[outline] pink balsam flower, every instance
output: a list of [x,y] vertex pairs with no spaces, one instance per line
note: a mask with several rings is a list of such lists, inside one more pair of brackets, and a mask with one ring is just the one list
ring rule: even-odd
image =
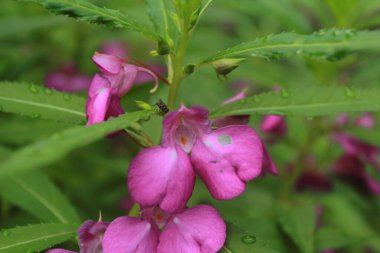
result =
[[331,138],[342,146],[344,153],[336,162],[333,166],[333,171],[338,175],[352,179],[362,182],[376,195],[380,195],[380,182],[376,181],[370,174],[366,172],[366,164],[369,164],[380,173],[380,164],[379,160],[380,154],[380,147],[375,146],[359,139],[351,135],[344,133],[334,133]]
[[[80,253],[102,253],[103,251],[102,246],[102,242],[104,234],[109,224],[108,222],[104,222],[100,221],[97,222],[89,220],[84,222],[78,230]],[[61,249],[53,249],[46,252],[47,253],[76,253],[68,250]]]
[[58,69],[47,74],[45,78],[45,86],[51,89],[54,89],[60,91],[73,93],[74,92],[84,91],[88,89],[91,83],[91,77],[87,75],[79,73],[77,68],[73,63],[68,63],[60,66]]
[[103,252],[106,253],[200,253],[217,253],[222,247],[226,238],[226,226],[223,220],[217,211],[212,207],[205,205],[199,205],[175,214],[169,214],[156,207],[143,209],[141,217],[132,217],[126,216],[115,219],[109,226],[105,233],[103,241]]
[[93,58],[94,61],[100,69],[100,73],[95,75],[93,79],[90,87],[87,101],[86,112],[88,120],[87,125],[90,125],[101,122],[110,117],[116,117],[125,112],[120,103],[120,98],[130,90],[135,83],[136,79],[142,73],[146,73],[152,76],[155,81],[155,87],[150,91],[152,92],[156,90],[158,86],[158,78],[152,71],[146,68],[127,63],[121,58],[116,56],[96,53]]
[[163,141],[161,145],[142,150],[130,164],[128,175],[128,187],[132,197],[144,207],[158,206],[167,212],[176,212],[184,208],[193,191],[195,179],[195,173],[202,179],[213,197],[220,200],[226,200],[236,197],[244,191],[247,182],[263,174],[263,164],[274,165],[266,158],[267,154],[259,137],[253,129],[245,125],[234,125],[222,127],[212,132],[207,109],[197,106],[189,108],[182,106],[179,110],[173,111],[166,115],[163,122]]

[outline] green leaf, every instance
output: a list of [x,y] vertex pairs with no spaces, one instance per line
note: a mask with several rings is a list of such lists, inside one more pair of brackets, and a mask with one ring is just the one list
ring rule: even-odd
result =
[[380,110],[380,88],[376,87],[372,88],[357,88],[330,86],[332,87],[316,86],[311,87],[294,88],[287,90],[283,90],[280,92],[270,92],[257,95],[221,106],[221,107],[211,112],[211,117],[218,117],[230,115],[241,115],[254,113],[261,114],[267,114],[291,116],[305,116],[309,117],[345,112],[376,111]]
[[56,134],[47,139],[27,146],[16,152],[8,159],[4,161],[0,166],[0,176],[9,173],[13,173],[21,171],[25,171],[35,169],[52,163],[62,158],[73,150],[85,146],[102,138],[106,135],[127,127],[138,120],[145,119],[152,115],[155,112],[146,110],[126,114],[117,118],[97,124],[89,126],[78,126]]
[[158,35],[153,32],[147,27],[127,15],[116,10],[99,7],[93,4],[83,0],[20,0],[22,1],[33,2],[42,5],[43,7],[56,14],[66,15],[86,22],[104,25],[114,28],[124,28],[139,32],[154,40],[158,40]]
[[376,31],[360,31],[358,32],[348,29],[341,30],[337,29],[328,29],[319,31],[309,35],[304,35],[288,32],[255,39],[254,41],[243,43],[219,52],[203,61],[201,64],[208,63],[226,58],[261,57],[268,59],[278,59],[282,57],[287,57],[297,55],[301,55],[321,57],[331,60],[337,60],[349,53],[356,51],[365,51],[380,50],[380,43],[376,43],[380,38],[380,32]]
[[31,225],[20,227],[15,228],[7,230],[3,230],[0,234],[0,252],[5,253],[20,253],[40,251],[51,247],[62,242],[63,242],[75,237],[78,225],[74,224],[37,224],[35,225]]
[[362,239],[361,238],[350,236],[344,233],[338,229],[330,227],[326,227],[319,229],[316,234],[316,247],[318,251],[322,251],[330,249],[338,249],[349,246],[349,245],[357,242]]
[[2,81],[0,84],[0,111],[14,113],[29,116],[35,118],[49,119],[79,124],[77,123],[85,121],[85,115],[84,111],[86,102],[84,98],[60,92],[45,88],[45,89],[33,84]]
[[260,253],[280,253],[272,248],[265,241],[262,237],[258,237],[248,233],[247,231],[241,229],[230,223],[227,223],[227,238],[224,246],[219,253],[253,253],[251,252]]
[[5,176],[4,178],[0,178],[0,194],[10,202],[21,207],[26,211],[29,212],[35,216],[40,220],[46,222],[75,223],[79,223],[80,219],[72,206],[66,198],[53,183],[49,178],[42,173],[34,171],[36,172]]
[[313,205],[300,205],[298,206],[281,206],[278,210],[278,216],[279,222],[283,229],[290,237],[299,248],[301,253],[314,253],[314,232],[316,225],[316,218],[315,209]]

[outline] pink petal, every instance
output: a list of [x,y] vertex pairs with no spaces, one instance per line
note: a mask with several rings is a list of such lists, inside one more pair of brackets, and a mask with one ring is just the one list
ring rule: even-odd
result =
[[112,55],[97,53],[96,52],[92,59],[102,72],[108,74],[118,74],[121,70],[123,66],[123,60],[120,58],[116,56]]
[[121,105],[119,97],[115,95],[111,96],[107,110],[105,118],[107,119],[111,117],[117,117],[120,115],[124,114],[125,112],[122,106]]
[[247,126],[226,126],[203,136],[202,140],[197,141],[194,147],[191,155],[191,159],[196,171],[205,183],[212,196],[217,199],[230,199],[237,196],[243,192],[245,188],[245,182],[253,179],[261,174],[263,161],[263,150],[261,141],[253,129]]
[[163,146],[175,145],[177,144],[181,146],[186,152],[190,152],[197,138],[201,136],[205,132],[210,131],[210,122],[208,119],[208,110],[205,108],[197,106],[194,106],[190,108],[186,108],[185,106],[181,106],[180,110],[173,111],[167,114],[163,122]]
[[272,174],[277,176],[278,174],[277,168],[274,162],[271,158],[269,153],[264,143],[262,141],[263,155],[263,166],[262,175],[265,175],[266,172],[268,172]]
[[101,252],[102,250],[102,239],[107,227],[110,224],[107,222],[103,222],[99,221],[97,222],[89,220],[82,224],[78,230],[79,243],[80,249],[80,253],[86,253]]
[[372,113],[366,112],[364,113],[363,113],[358,117],[356,118],[355,123],[359,126],[365,128],[374,128],[375,124],[375,119]]
[[267,115],[266,117],[265,115],[262,121],[260,127],[262,132],[282,136],[286,133],[286,124],[285,119],[283,116],[271,115]]
[[89,94],[86,107],[87,123],[87,125],[90,125],[101,122],[105,120],[111,96],[111,89],[109,88],[101,88],[103,89],[99,89],[97,94],[93,95]]
[[363,176],[363,180],[364,178],[366,184],[370,190],[371,190],[373,194],[378,195],[376,196],[380,195],[380,182],[376,181],[371,175],[366,174]]
[[118,89],[118,93],[119,97],[121,97],[130,90],[135,82],[139,69],[139,67],[129,64],[125,64],[124,68],[123,69],[124,73],[123,76],[123,80],[119,88]]
[[[139,73],[135,81],[136,84],[141,84],[148,83],[156,81],[155,80],[154,76],[146,72],[139,72]],[[150,69],[159,75],[163,76],[166,75],[166,67],[162,65],[148,65],[149,69]]]
[[226,237],[226,225],[216,209],[206,205],[200,205],[188,209],[177,215],[168,223],[161,234],[159,244],[157,249],[157,253],[176,253],[180,252],[185,253],[215,253],[219,251],[224,244]]
[[158,230],[149,222],[136,217],[129,217],[120,217],[114,220],[109,226],[106,231],[104,235],[103,242],[103,253],[152,253],[156,252],[156,248],[158,241]]
[[152,147],[141,151],[130,164],[128,175],[128,187],[133,199],[145,207],[149,207],[159,205],[162,210],[172,213],[183,209],[190,197],[194,187],[195,179],[195,175],[190,163],[190,160],[185,152],[178,148],[170,147],[166,148],[162,147]]
[[54,249],[46,251],[46,253],[76,253],[76,252],[63,249]]
[[233,97],[230,98],[224,101],[223,104],[227,104],[232,102],[240,100],[246,97],[245,95],[245,91],[244,90],[240,92]]

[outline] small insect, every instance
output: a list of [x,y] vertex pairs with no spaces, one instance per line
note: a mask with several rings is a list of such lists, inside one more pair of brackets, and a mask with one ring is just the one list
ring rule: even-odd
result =
[[156,104],[160,110],[163,115],[164,113],[164,115],[168,113],[169,111],[169,109],[165,103],[160,99],[159,100]]

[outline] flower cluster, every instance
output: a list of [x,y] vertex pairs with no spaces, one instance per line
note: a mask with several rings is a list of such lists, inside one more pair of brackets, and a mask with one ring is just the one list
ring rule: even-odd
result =
[[[133,160],[129,167],[127,183],[132,199],[141,206],[140,217],[123,216],[116,219],[109,224],[101,222],[84,225],[79,229],[80,253],[127,253],[131,252],[152,253],[175,253],[218,252],[222,247],[226,238],[226,225],[216,209],[207,205],[200,205],[189,208],[185,207],[193,192],[196,174],[202,179],[212,196],[219,200],[227,200],[238,196],[245,190],[247,182],[268,172],[277,175],[277,170],[258,134],[248,125],[249,116],[233,116],[211,121],[206,108],[195,106],[188,108],[182,105],[179,109],[166,114],[163,121],[163,137],[160,145],[143,149]],[[118,101],[135,84],[140,73],[147,73],[153,77],[157,88],[158,80],[154,72],[146,68],[128,63],[118,56],[96,53],[93,59],[101,71],[93,78],[89,92],[87,106],[88,125],[103,121],[110,117],[114,117],[125,112]],[[243,98],[245,94],[241,93],[224,103]],[[53,250],[49,253],[63,253],[68,251]],[[90,235],[85,237],[97,239],[85,239],[83,234]]]

